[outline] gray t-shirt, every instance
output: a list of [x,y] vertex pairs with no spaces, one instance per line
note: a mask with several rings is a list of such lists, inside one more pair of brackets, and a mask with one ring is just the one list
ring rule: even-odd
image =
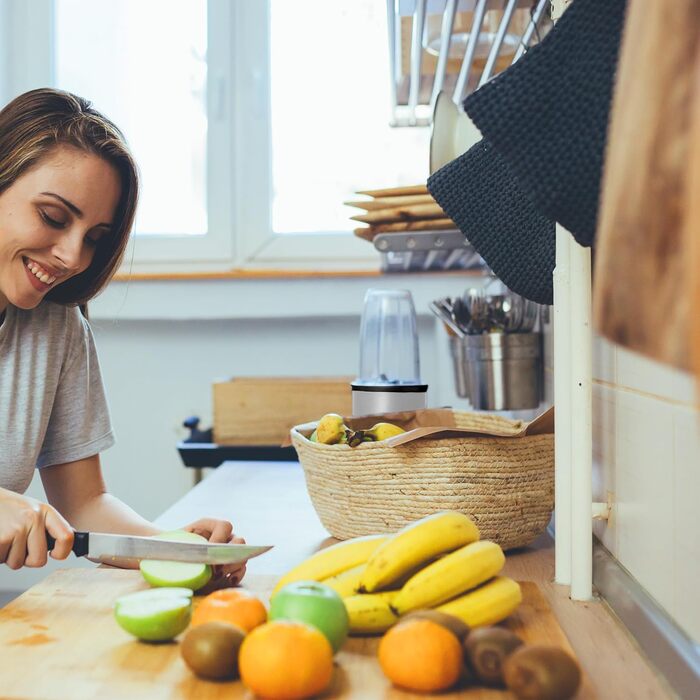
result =
[[22,494],[29,486],[35,469],[82,459],[94,455],[111,446],[114,442],[105,396],[91,329],[77,307],[67,307],[44,301],[36,309],[24,310],[8,305],[4,321],[0,327],[0,486]]

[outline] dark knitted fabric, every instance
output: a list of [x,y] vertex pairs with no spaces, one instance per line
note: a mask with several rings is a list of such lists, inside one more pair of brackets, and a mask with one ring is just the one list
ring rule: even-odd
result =
[[545,304],[553,304],[552,272],[555,264],[555,224],[537,211],[521,189],[505,161],[487,141],[482,140],[461,156],[435,172],[429,179],[427,185],[430,193],[459,228],[497,276],[513,291],[531,300]]
[[548,35],[513,65],[465,99],[464,108],[485,137],[506,160],[521,187],[541,213],[565,226],[581,245],[591,246],[594,242],[607,129],[625,10],[625,0],[575,0]]

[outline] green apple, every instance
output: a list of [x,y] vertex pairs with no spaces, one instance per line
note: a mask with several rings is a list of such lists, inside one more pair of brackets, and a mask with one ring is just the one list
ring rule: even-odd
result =
[[[150,560],[144,560],[140,562],[140,571],[147,582],[156,587],[184,587],[193,590],[197,590],[207,584],[213,574],[211,566],[203,564]],[[191,532],[181,531],[174,531],[158,534],[156,538],[187,542],[207,542],[206,538]]]
[[119,625],[126,631],[144,641],[166,641],[171,640],[185,630],[191,620],[192,608],[192,593],[191,589],[173,588],[141,591],[119,598],[114,605],[114,615]]
[[327,585],[314,581],[296,581],[283,586],[271,599],[268,620],[284,619],[303,622],[315,627],[327,637],[335,653],[340,649],[348,634],[349,621],[344,602],[338,593]]

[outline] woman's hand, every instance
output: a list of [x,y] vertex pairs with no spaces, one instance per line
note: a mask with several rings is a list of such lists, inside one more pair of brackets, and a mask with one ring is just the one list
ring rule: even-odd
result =
[[57,542],[51,552],[52,559],[63,560],[70,554],[73,543],[73,531],[67,521],[51,506],[5,489],[0,489],[0,563],[4,563],[15,571],[23,566],[32,567],[41,567],[47,563],[47,547],[46,534],[47,530]]
[[[222,543],[245,544],[245,540],[241,537],[234,536],[233,525],[227,521],[208,518],[204,518],[185,526],[184,530],[198,534],[204,537],[212,543]],[[236,586],[241,582],[246,572],[246,563],[215,566],[213,568],[213,575],[211,581],[201,592],[205,593],[215,589]]]

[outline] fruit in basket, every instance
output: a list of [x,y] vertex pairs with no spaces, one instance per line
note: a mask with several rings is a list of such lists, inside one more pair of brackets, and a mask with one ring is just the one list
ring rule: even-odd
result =
[[190,622],[192,610],[191,590],[185,593],[180,589],[157,590],[141,591],[121,597],[115,602],[114,613],[117,623],[127,632],[144,641],[157,642],[171,640],[184,631]]
[[347,426],[344,425],[343,417],[337,414],[331,413],[324,415],[318,422],[316,429],[317,442],[324,444],[336,444],[341,442],[346,436]]
[[249,593],[241,589],[226,589],[227,595],[222,595],[224,591],[217,591],[209,595],[200,602],[193,613],[192,622],[193,627],[215,621],[230,623],[248,632],[267,621],[267,611],[262,601]]
[[271,601],[269,616],[270,621],[282,619],[304,622],[315,627],[325,635],[331,644],[334,652],[338,651],[347,637],[349,626],[348,613],[340,595],[331,588],[321,583],[313,581],[298,581],[286,585],[278,591]]
[[375,441],[382,441],[403,433],[406,432],[403,428],[393,424],[384,422],[380,422],[371,427],[371,428],[364,433]]
[[294,581],[303,580],[310,580],[319,581],[338,574],[366,562],[375,550],[389,539],[389,535],[371,535],[343,541],[319,551],[285,574],[278,582],[273,591],[273,595],[283,586]]
[[363,592],[374,592],[388,587],[406,573],[437,556],[479,540],[479,532],[476,526],[465,514],[454,511],[441,511],[413,522],[403,528],[379,547],[369,558],[358,589]]
[[424,692],[435,692],[445,690],[456,684],[462,674],[462,647],[456,636],[444,627],[430,620],[422,619],[413,619],[399,624],[388,631],[380,641],[378,652],[379,662],[383,672],[396,686],[409,690]]
[[239,668],[242,681],[255,695],[273,700],[299,700],[312,697],[324,691],[330,684],[333,674],[333,654],[331,646],[326,637],[314,627],[300,622],[276,620],[257,628],[246,637],[242,644],[239,656]]
[[189,630],[182,640],[180,651],[183,659],[187,666],[198,676],[206,679],[215,680],[232,679],[238,676],[238,656],[240,648],[245,637],[245,631],[233,625],[222,622],[210,622]]
[[505,619],[515,611],[522,600],[522,594],[519,584],[510,578],[503,576],[497,576],[479,587],[465,594],[437,607],[438,610],[458,617],[472,628],[495,624]]
[[507,657],[523,644],[522,640],[510,630],[500,627],[482,627],[471,631],[464,643],[465,660],[476,677],[486,685],[502,687],[504,683],[503,674],[503,665]]
[[379,422],[367,430],[349,431],[348,443],[352,448],[364,442],[377,442],[382,441],[406,432],[403,428],[393,424],[384,422]]
[[397,614],[401,615],[412,610],[433,607],[451,599],[485,582],[500,572],[505,562],[505,557],[500,546],[492,541],[476,541],[462,547],[430,564],[411,577],[402,588],[391,605]]
[[466,639],[470,632],[470,627],[457,617],[431,609],[420,609],[408,613],[400,618],[400,624],[411,619],[427,619],[441,625],[450,631],[462,642]]
[[309,438],[310,441],[313,442],[318,442],[317,434],[317,430],[314,430],[311,434]]
[[[154,587],[185,587],[196,591],[208,583],[212,575],[212,567],[204,564],[176,562],[153,560],[142,560],[139,567],[144,579]],[[159,534],[154,538],[185,542],[207,542],[206,538],[195,533],[184,531],[173,531]]]
[[343,600],[348,614],[350,634],[360,635],[365,634],[378,634],[384,632],[395,624],[400,619],[391,608],[390,603],[397,592],[391,591],[372,594],[358,594],[346,597]]
[[518,649],[508,656],[503,665],[503,675],[507,688],[522,700],[567,700],[575,696],[581,680],[581,673],[577,662],[567,653],[559,647],[540,645],[527,645]]

